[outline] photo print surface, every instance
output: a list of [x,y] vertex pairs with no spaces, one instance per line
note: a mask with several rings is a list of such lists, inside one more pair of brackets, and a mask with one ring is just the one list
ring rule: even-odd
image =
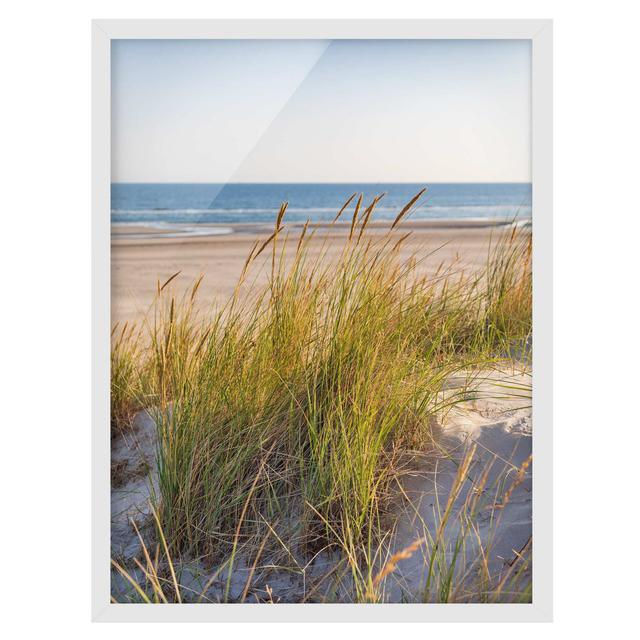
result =
[[157,40],[113,40],[111,46],[111,598],[115,603],[531,603],[532,596],[532,285],[531,40]]

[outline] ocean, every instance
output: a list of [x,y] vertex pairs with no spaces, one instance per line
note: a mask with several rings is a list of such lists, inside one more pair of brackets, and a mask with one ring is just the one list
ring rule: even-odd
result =
[[[111,188],[111,222],[118,224],[132,224],[157,227],[180,225],[251,223],[273,223],[281,202],[289,201],[286,218],[290,222],[303,222],[309,219],[316,222],[330,221],[348,197],[355,192],[363,192],[365,204],[375,195],[387,192],[376,209],[372,220],[393,219],[401,208],[425,185],[400,183],[388,184],[325,184],[282,183],[170,184],[112,183]],[[428,185],[428,190],[410,217],[415,220],[426,219],[500,219],[509,218],[528,219],[531,215],[531,183],[492,183],[472,184],[440,183]]]

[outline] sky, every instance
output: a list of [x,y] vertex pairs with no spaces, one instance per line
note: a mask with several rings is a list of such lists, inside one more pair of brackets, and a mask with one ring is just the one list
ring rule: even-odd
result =
[[531,178],[531,41],[515,40],[113,40],[112,45],[112,182],[528,182]]

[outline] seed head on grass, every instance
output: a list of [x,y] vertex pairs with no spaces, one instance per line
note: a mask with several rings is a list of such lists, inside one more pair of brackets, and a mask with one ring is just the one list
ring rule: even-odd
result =
[[385,564],[381,571],[377,574],[373,580],[373,585],[374,589],[378,587],[384,578],[394,571],[396,570],[398,563],[402,560],[411,558],[417,549],[426,542],[426,538],[419,538],[402,550],[393,554]]
[[354,192],[345,202],[333,220],[332,223],[333,224],[338,221],[345,209],[346,209],[353,199],[353,198],[358,194]]
[[426,188],[423,188],[405,205],[397,216],[394,220],[391,226],[391,231],[395,228],[407,214],[420,197],[426,192]]
[[358,197],[352,218],[349,236],[349,240],[351,240],[353,235],[354,230],[356,226],[361,205],[362,204],[363,194],[361,193]]

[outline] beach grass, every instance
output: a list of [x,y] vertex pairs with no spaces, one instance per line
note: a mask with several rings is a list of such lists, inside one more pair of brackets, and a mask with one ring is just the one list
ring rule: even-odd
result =
[[[354,602],[384,601],[384,584],[402,558],[426,552],[429,579],[438,582],[425,584],[424,600],[453,600],[455,571],[448,572],[450,549],[438,560],[443,541],[427,531],[397,557],[389,553],[390,517],[401,497],[398,480],[413,452],[429,450],[436,438],[433,422],[468,396],[473,386],[473,372],[529,360],[531,330],[531,235],[514,225],[496,231],[483,269],[467,272],[448,264],[431,277],[420,276],[418,265],[429,256],[425,251],[402,260],[400,249],[408,237],[401,225],[423,192],[404,206],[386,233],[368,226],[381,195],[368,203],[353,195],[333,221],[351,216],[337,256],[326,240],[317,254],[308,249],[322,232],[308,224],[297,235],[286,230],[286,202],[282,205],[272,235],[253,246],[233,295],[222,308],[204,310],[198,302],[199,280],[182,295],[175,294],[173,277],[158,286],[152,311],[141,326],[114,330],[112,353],[112,425],[125,430],[135,412],[144,407],[151,413],[158,430],[157,479],[154,513],[165,560],[182,555],[224,565],[227,578],[222,600],[229,600],[232,573],[239,556],[253,558],[275,550],[294,561],[329,550],[339,554],[343,583]],[[149,601],[167,598],[149,557],[143,566]],[[264,288],[252,284],[253,270],[268,269],[270,279]],[[470,381],[456,392],[447,391],[447,381],[461,373]],[[463,518],[445,507],[441,519]],[[180,597],[175,583],[168,591]]]
[[112,329],[111,340],[110,373],[110,400],[111,428],[112,436],[120,435],[130,429],[135,414],[145,407],[145,385],[144,381],[146,357],[142,348],[142,337],[139,328],[134,324],[124,323],[121,327],[117,322]]

